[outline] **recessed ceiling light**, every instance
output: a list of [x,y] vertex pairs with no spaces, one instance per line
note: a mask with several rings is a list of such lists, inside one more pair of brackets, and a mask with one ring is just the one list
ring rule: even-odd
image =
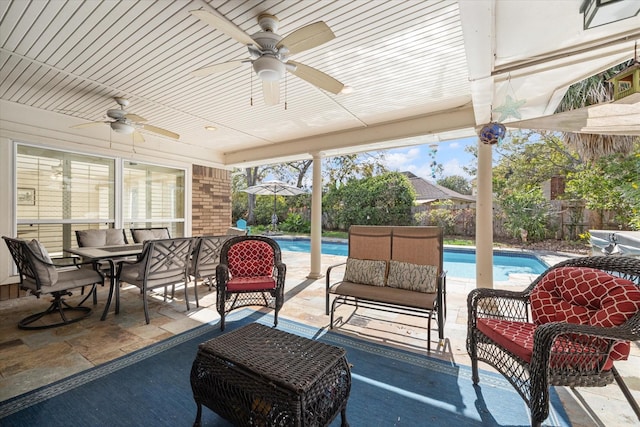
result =
[[350,86],[346,85],[345,85],[341,91],[340,93],[345,94],[349,94],[354,92],[354,88]]
[[207,131],[216,131],[217,129],[217,127],[209,125],[205,126],[205,128]]

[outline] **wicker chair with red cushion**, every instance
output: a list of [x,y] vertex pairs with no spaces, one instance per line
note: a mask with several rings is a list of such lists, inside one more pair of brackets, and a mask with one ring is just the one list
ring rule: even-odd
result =
[[479,383],[478,360],[483,361],[494,367],[508,379],[531,409],[531,424],[538,427],[549,415],[549,386],[605,386],[615,380],[640,420],[640,408],[614,366],[614,362],[627,359],[630,351],[630,341],[640,340],[640,259],[611,256],[573,258],[551,267],[522,292],[488,289],[474,289],[468,296],[468,324],[467,347],[472,363],[472,379],[475,384]]
[[274,320],[274,326],[277,326],[278,313],[284,302],[284,288],[286,267],[281,260],[281,251],[279,245],[272,239],[262,236],[237,236],[229,239],[223,244],[220,254],[220,263],[216,269],[217,293],[217,309],[221,317],[220,326],[224,331],[225,323],[225,315],[236,308],[255,305],[269,307],[275,309]]

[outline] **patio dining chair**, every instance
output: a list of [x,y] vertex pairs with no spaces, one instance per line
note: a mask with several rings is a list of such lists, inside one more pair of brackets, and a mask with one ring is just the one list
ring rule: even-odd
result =
[[284,290],[286,266],[281,260],[281,249],[275,240],[262,236],[233,236],[223,244],[220,255],[220,262],[216,269],[217,303],[217,310],[221,317],[220,324],[222,332],[225,327],[225,315],[236,308],[255,305],[269,307],[275,309],[274,320],[274,327],[278,322],[278,313],[284,302]]
[[468,319],[467,350],[471,358],[473,384],[479,383],[478,361],[484,361],[498,370],[516,389],[531,410],[531,426],[540,426],[549,414],[549,386],[587,387],[604,386],[616,381],[640,421],[640,408],[616,369],[615,363],[627,359],[630,352],[630,342],[640,340],[640,259],[615,256],[596,256],[569,259],[550,268],[523,291],[488,289],[473,289],[468,296]]
[[[159,287],[165,288],[165,301],[166,299],[166,286],[184,283],[184,294],[187,310],[191,309],[188,298],[189,271],[193,249],[193,238],[181,238],[150,240],[145,241],[142,252],[136,261],[122,261],[119,265],[116,279],[118,283],[125,282],[139,287],[143,297],[144,310],[146,323],[150,323],[148,308],[148,292]],[[196,305],[199,305],[196,297]]]
[[[38,296],[50,294],[53,298],[49,307],[44,311],[30,315],[19,321],[18,327],[22,329],[43,329],[61,326],[76,322],[85,318],[91,314],[92,308],[81,306],[90,296],[94,294],[94,304],[96,303],[94,290],[96,285],[103,282],[104,278],[93,263],[79,263],[74,259],[73,264],[59,265],[55,264],[44,247],[38,240],[34,239],[28,242],[24,240],[11,238],[3,236],[9,250],[18,269],[20,277],[20,288]],[[72,295],[71,289],[82,288],[90,285],[93,289],[75,307],[65,301],[63,297]],[[51,315],[60,315],[60,321],[47,322]],[[91,264],[94,268],[79,268],[84,264]],[[58,261],[72,258],[66,257],[55,259]]]
[[196,300],[197,298],[197,292],[198,280],[201,279],[207,283],[210,292],[216,281],[216,268],[220,261],[220,255],[223,243],[232,236],[222,235],[220,236],[201,236],[196,239],[190,274],[194,279],[196,291]]

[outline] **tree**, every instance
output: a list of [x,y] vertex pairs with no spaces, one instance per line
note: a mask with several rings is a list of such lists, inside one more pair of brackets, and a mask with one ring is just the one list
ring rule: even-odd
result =
[[346,229],[353,224],[388,225],[410,225],[412,221],[411,209],[415,200],[415,192],[406,176],[398,172],[389,172],[384,174],[360,179],[352,179],[340,187],[332,186],[326,195],[322,206],[334,224],[338,224],[340,228]]
[[603,228],[603,212],[612,211],[615,215],[615,223],[623,225],[627,225],[631,228],[640,229],[640,190],[638,189],[640,173],[640,143],[637,142],[631,155],[615,154],[601,157],[595,161],[583,164],[580,169],[568,175],[566,190],[572,197],[584,199],[587,208],[599,213],[600,224],[596,224],[596,228]]
[[471,185],[467,179],[459,175],[452,175],[443,178],[439,180],[437,180],[437,184],[454,191],[460,194],[467,195],[471,195]]
[[[313,163],[312,159],[296,161],[272,165],[250,167],[241,172],[237,170],[233,175],[232,215],[234,221],[240,218],[245,218],[249,224],[270,223],[271,211],[268,216],[269,220],[265,222],[263,212],[256,213],[256,196],[242,191],[248,187],[255,185],[270,175],[289,183],[293,181],[298,188],[303,188],[308,179],[307,175]],[[345,182],[351,177],[368,177],[387,171],[382,163],[384,155],[381,151],[372,153],[356,154],[332,157],[325,159],[323,171],[325,182]],[[299,208],[303,206],[309,206],[309,201],[303,197],[290,197],[277,202],[278,217],[286,217],[286,213],[292,208]],[[242,175],[242,180],[236,177]]]
[[[576,109],[613,100],[613,91],[612,86],[608,81],[613,76],[633,63],[634,59],[581,81],[570,86],[560,103],[555,112],[557,113]],[[633,142],[635,138],[631,136],[572,133],[564,133],[563,138],[569,145],[579,152],[581,157],[588,161],[594,161],[601,157],[616,153],[629,154],[633,149]]]

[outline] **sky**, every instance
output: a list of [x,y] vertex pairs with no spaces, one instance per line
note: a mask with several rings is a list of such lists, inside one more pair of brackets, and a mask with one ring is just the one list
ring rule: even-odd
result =
[[433,180],[431,167],[432,157],[431,155],[432,149],[429,144],[390,150],[386,150],[384,164],[389,170],[401,172],[409,171],[422,178],[428,181],[433,181],[447,176],[456,175],[460,175],[467,179],[471,178],[462,168],[471,163],[473,159],[472,155],[463,150],[468,145],[477,145],[477,137],[469,137],[469,138],[447,141],[438,143],[435,158],[436,162],[443,166],[443,171],[442,175],[438,175]]

